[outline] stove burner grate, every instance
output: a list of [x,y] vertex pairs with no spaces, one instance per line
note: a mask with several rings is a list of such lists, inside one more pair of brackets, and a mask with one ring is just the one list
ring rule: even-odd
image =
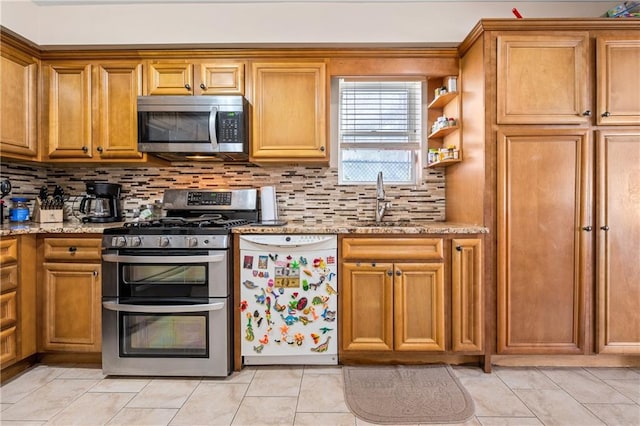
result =
[[244,219],[228,219],[219,214],[208,214],[192,218],[172,217],[167,217],[143,221],[133,222],[128,222],[123,225],[126,228],[173,228],[188,227],[211,228],[223,228],[227,229],[233,227],[250,224],[251,221]]

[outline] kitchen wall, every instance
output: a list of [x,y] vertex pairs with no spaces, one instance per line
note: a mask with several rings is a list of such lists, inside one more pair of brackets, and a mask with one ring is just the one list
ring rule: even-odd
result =
[[481,18],[515,18],[511,11],[515,6],[525,18],[543,18],[598,17],[622,1],[597,1],[593,0],[571,1],[497,1],[371,0],[367,1],[289,0],[194,0],[190,2],[141,0],[135,1],[76,0],[72,1],[38,0],[1,0],[0,5],[0,17],[3,25],[39,45],[122,45],[169,44],[176,45],[213,44],[217,45],[303,43],[339,44],[358,43],[417,43],[432,45],[440,43],[458,44]]
[[[84,194],[86,180],[106,181],[123,185],[123,206],[129,219],[133,214],[133,210],[162,198],[163,191],[167,188],[204,188],[276,186],[281,217],[288,220],[303,220],[309,222],[335,221],[336,217],[346,220],[375,220],[375,186],[338,186],[337,168],[315,166],[272,166],[264,167],[248,164],[224,163],[175,163],[170,167],[146,167],[142,166],[89,168],[29,165],[4,160],[0,166],[0,177],[10,179],[13,187],[11,196],[26,196],[33,200],[43,184],[49,185],[50,192],[55,184],[61,185],[72,197],[69,208],[78,209],[80,196]],[[425,169],[422,184],[415,186],[385,186],[387,200],[393,204],[385,220],[417,220],[440,221],[445,220],[445,185],[444,172],[440,170]]]

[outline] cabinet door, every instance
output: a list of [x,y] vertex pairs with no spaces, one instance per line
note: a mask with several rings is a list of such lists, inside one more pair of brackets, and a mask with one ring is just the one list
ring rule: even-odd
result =
[[326,147],[326,87],[324,63],[254,63],[252,67],[254,105],[253,124],[253,135],[251,151],[251,159],[257,161],[301,161],[323,162],[328,161],[328,151]]
[[394,270],[394,349],[400,351],[445,351],[444,287],[444,263],[397,263]]
[[14,326],[9,328],[1,330],[0,333],[0,364],[4,367],[13,364],[18,361],[17,344],[17,336],[16,327]]
[[84,352],[99,352],[101,348],[101,285],[100,272],[101,268],[99,264],[64,263],[44,263],[43,268],[42,332],[43,340],[42,345],[45,350]]
[[197,86],[195,90],[196,95],[217,95],[221,94],[228,95],[244,95],[245,91],[245,80],[244,76],[245,64],[241,62],[216,62],[212,63],[204,63],[196,65],[196,69],[198,73],[196,77]]
[[342,270],[341,311],[339,315],[341,323],[341,339],[343,351],[391,351],[393,347],[393,290],[392,279],[393,265],[389,263],[374,264],[370,263],[344,263]]
[[589,44],[588,34],[580,32],[554,35],[500,35],[497,40],[497,124],[570,124],[585,123],[589,120],[586,111],[590,109],[587,96],[589,88],[588,48]]
[[589,139],[586,132],[525,130],[518,133],[498,134],[498,224],[498,353],[583,353],[585,326],[585,293],[589,288],[588,264],[592,239],[589,195],[591,190],[590,173],[591,156]]
[[596,233],[597,237],[598,349],[600,353],[640,354],[640,317],[638,313],[640,297],[640,263],[639,259],[640,249],[640,131],[614,131],[599,132],[597,151],[597,210]]
[[17,238],[13,237],[4,238],[0,239],[0,264],[1,266],[18,263],[18,245]]
[[598,125],[619,124],[636,125],[640,124],[640,40],[637,36],[624,38],[604,37],[597,37],[597,120]]
[[48,128],[48,144],[47,153],[49,158],[91,158],[93,154],[92,143],[92,108],[91,85],[91,65],[82,63],[59,63],[46,66],[46,72],[48,84],[48,120],[46,124]]
[[452,351],[483,351],[483,319],[484,311],[483,307],[482,262],[482,250],[481,239],[452,239],[452,317],[451,321],[452,335]]
[[97,104],[96,113],[93,119],[96,134],[94,140],[94,144],[97,156],[102,159],[142,158],[142,154],[137,149],[137,97],[142,94],[142,65],[136,62],[131,63],[104,63],[94,67],[95,77],[95,89]]
[[193,65],[184,61],[176,62],[158,62],[148,61],[146,70],[147,74],[148,95],[193,95]]
[[0,52],[0,114],[2,118],[0,122],[0,155],[31,159],[37,155],[37,137],[36,133],[37,105],[37,60],[29,56],[15,50],[8,46],[2,45]]

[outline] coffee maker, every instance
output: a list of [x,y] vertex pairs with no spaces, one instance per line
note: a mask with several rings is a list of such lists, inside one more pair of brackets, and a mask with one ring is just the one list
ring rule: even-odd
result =
[[122,217],[120,203],[120,198],[121,184],[116,184],[90,181],[86,181],[86,195],[81,201],[79,211],[86,215],[82,220],[85,222],[99,223],[114,222],[122,221]]

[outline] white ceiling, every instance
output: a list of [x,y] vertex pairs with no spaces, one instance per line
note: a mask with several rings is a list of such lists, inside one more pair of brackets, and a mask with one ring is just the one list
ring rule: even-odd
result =
[[512,9],[514,5],[525,18],[542,18],[565,17],[588,18],[599,17],[620,1],[448,1],[414,0],[410,1],[358,0],[331,1],[327,0],[255,0],[251,1],[195,0],[181,2],[174,0],[96,1],[84,0],[0,0],[0,24],[41,46],[184,45],[330,45],[342,44],[457,45],[481,18],[513,18]]

